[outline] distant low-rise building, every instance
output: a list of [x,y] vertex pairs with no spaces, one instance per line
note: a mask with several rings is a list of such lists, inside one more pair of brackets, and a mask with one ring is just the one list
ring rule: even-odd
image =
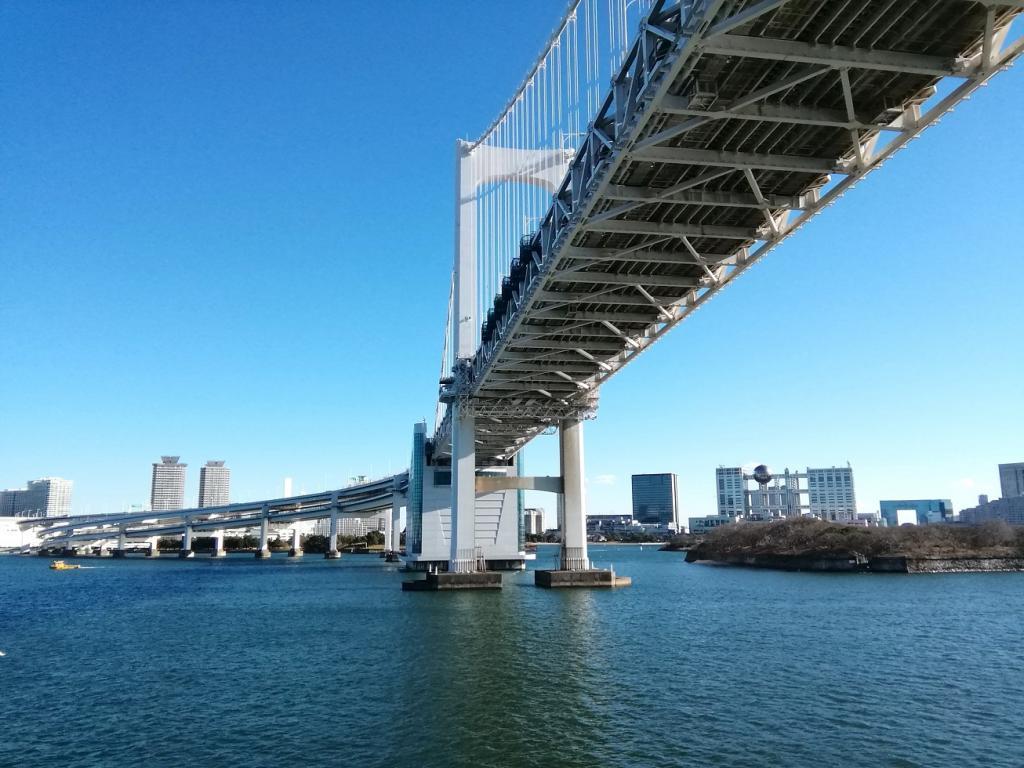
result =
[[626,533],[637,533],[642,531],[643,527],[630,515],[608,514],[600,514],[596,515],[587,515],[587,536],[608,535],[614,535]]
[[1001,520],[1013,525],[1024,525],[1024,496],[999,499],[967,509],[961,511],[960,518],[961,523],[978,524],[995,520]]
[[73,486],[72,481],[56,477],[45,477],[27,483],[24,489],[9,489],[0,491],[0,517],[53,517],[70,515],[71,509],[71,497]]
[[688,519],[689,527],[689,533],[695,535],[702,535],[723,525],[726,525],[740,519],[735,516],[727,514],[720,514],[700,517],[692,517]]
[[896,526],[908,523],[921,525],[933,523],[951,522],[955,516],[953,505],[949,499],[919,499],[917,500],[883,500],[879,502],[879,513],[887,526]]

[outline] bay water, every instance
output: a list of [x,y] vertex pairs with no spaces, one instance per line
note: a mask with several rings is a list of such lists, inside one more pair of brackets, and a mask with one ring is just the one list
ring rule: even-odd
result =
[[[76,560],[89,568],[55,573],[45,558],[0,556],[0,766],[780,766],[852,766],[1021,768],[1024,764],[1024,574],[860,575],[785,573],[684,564],[682,554],[632,546],[593,546],[592,559],[634,579],[625,589],[548,591],[533,587],[532,573],[506,574],[502,592],[402,593],[398,567],[371,555],[345,555],[341,561],[236,555],[223,559]],[[543,546],[533,567],[551,567],[557,549]]]

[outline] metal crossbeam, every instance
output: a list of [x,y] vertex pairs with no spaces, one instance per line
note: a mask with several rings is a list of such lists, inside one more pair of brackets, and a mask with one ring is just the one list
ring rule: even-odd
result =
[[[573,247],[566,253],[570,258],[594,262],[609,262],[614,261],[644,263],[671,264],[701,264],[688,254],[677,251],[665,251],[643,250],[620,252],[597,248],[587,248]],[[722,254],[709,254],[703,258],[707,261],[720,260],[729,256]]]
[[706,54],[752,57],[771,60],[824,65],[835,68],[855,68],[920,74],[940,77],[959,74],[953,62],[936,56],[830,45],[804,43],[796,41],[734,35],[722,35],[701,42],[701,50]]
[[826,174],[841,170],[834,161],[824,158],[710,150],[670,147],[650,146],[633,153],[631,158],[635,160],[676,164],[718,166],[742,169],[747,168],[760,168],[772,170]]
[[666,96],[660,107],[663,112],[683,116],[705,118],[710,120],[733,119],[748,121],[829,127],[843,129],[903,131],[902,127],[859,120],[850,121],[844,112],[813,107],[760,103],[737,108],[709,109],[696,109],[691,107],[688,99],[677,96]]
[[679,224],[626,220],[595,221],[586,225],[586,230],[613,233],[619,233],[719,238],[744,240],[756,237],[756,232],[749,228],[707,225]]
[[647,275],[568,271],[564,271],[551,276],[553,280],[560,282],[582,283],[616,285],[645,285],[655,287],[691,288],[700,286],[699,282],[690,277],[683,277],[659,275]]

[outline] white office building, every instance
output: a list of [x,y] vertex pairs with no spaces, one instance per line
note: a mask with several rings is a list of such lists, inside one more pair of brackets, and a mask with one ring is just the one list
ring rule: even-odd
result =
[[161,456],[161,463],[153,463],[150,505],[152,511],[170,511],[184,508],[184,493],[187,465],[179,462],[179,456]]
[[720,467],[716,468],[717,503],[719,516],[736,517],[744,516],[747,512],[746,482],[742,468],[738,467]]
[[807,468],[807,490],[810,514],[823,520],[842,522],[849,522],[857,520],[857,511],[852,472],[852,468],[848,466],[815,469]]

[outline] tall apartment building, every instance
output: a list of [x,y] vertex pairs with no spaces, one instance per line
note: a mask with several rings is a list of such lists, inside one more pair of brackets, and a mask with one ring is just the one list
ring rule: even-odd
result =
[[856,504],[852,473],[852,469],[848,466],[815,469],[807,468],[807,486],[810,514],[823,520],[846,522],[855,521],[857,517]]
[[642,524],[657,524],[679,530],[679,522],[677,484],[677,476],[673,473],[632,475],[632,499],[633,519]]
[[52,517],[69,515],[71,510],[71,497],[73,481],[55,477],[47,477],[33,481],[29,481],[24,489],[12,489],[0,491],[0,516],[31,517]]
[[153,463],[150,506],[152,511],[165,511],[176,510],[184,508],[184,492],[187,464],[179,463],[179,456],[161,456],[161,463]]
[[999,464],[999,470],[1001,493],[1002,498],[1006,499],[1020,497],[1024,496],[1024,461],[1015,463]]
[[718,514],[730,517],[740,517],[745,515],[747,507],[746,485],[742,468],[738,467],[717,467],[716,472],[717,500],[718,504]]
[[214,461],[210,460],[200,470],[198,508],[224,506],[229,504],[230,469],[226,467],[224,461]]
[[524,511],[524,533],[527,535],[539,535],[544,533],[543,509],[537,508],[526,508]]

